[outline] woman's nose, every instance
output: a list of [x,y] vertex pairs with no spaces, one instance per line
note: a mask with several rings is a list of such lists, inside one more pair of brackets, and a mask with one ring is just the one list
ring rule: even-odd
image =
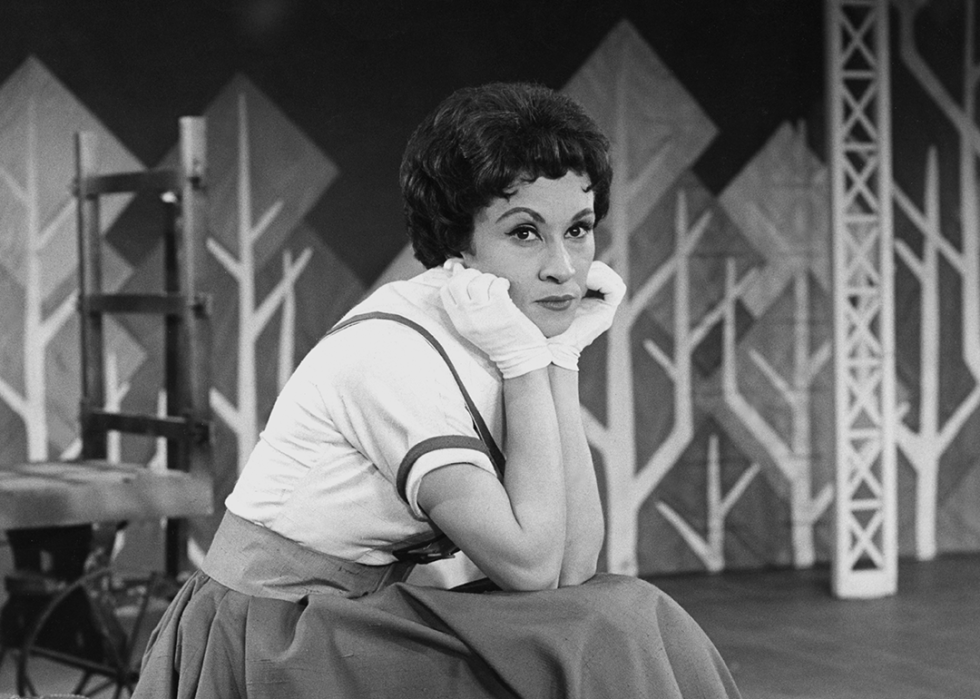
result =
[[562,242],[547,246],[546,253],[546,257],[541,268],[540,277],[544,280],[550,280],[560,283],[564,283],[573,277],[575,272],[572,262],[572,258],[564,243]]

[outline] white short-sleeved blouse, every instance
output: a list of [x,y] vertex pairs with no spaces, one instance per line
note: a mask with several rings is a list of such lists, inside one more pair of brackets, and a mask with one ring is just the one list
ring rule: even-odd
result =
[[[366,564],[386,564],[395,560],[390,551],[404,543],[430,537],[433,531],[416,500],[421,476],[445,465],[464,463],[495,473],[494,466],[466,408],[463,396],[444,359],[417,331],[390,320],[374,319],[353,324],[323,338],[300,363],[277,399],[267,423],[226,504],[229,511],[317,551]],[[441,343],[497,443],[502,446],[501,376],[485,356],[456,332],[442,307],[438,292],[450,273],[436,267],[412,279],[383,286],[350,311],[346,317],[377,311],[401,315],[423,326]]]

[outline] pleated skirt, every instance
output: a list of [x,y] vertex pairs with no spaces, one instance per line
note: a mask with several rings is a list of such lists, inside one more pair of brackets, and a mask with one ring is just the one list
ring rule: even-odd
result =
[[725,663],[702,629],[676,602],[652,584],[627,576],[601,574],[579,586],[536,592],[497,592],[474,594],[396,583],[370,594],[353,598],[337,593],[309,594],[295,602],[236,592],[199,571],[182,588],[155,629],[145,654],[135,699],[152,698],[390,698],[405,699],[472,698],[587,698],[726,699],[740,696]]

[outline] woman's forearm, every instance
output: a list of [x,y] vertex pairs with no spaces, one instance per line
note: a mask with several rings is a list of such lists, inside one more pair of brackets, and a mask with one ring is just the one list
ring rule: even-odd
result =
[[504,402],[506,417],[507,463],[504,476],[504,485],[511,503],[514,518],[530,545],[529,550],[537,550],[544,568],[552,570],[557,584],[567,518],[565,498],[561,495],[565,491],[559,421],[552,398],[548,371],[543,369],[504,382]]
[[504,403],[506,415],[506,466],[502,482],[482,469],[463,463],[438,468],[423,476],[418,493],[418,503],[436,525],[454,541],[485,574],[506,590],[540,590],[559,585],[567,517],[564,478],[559,429],[547,369],[542,368],[504,381]]
[[604,536],[604,521],[593,462],[582,422],[578,385],[579,373],[552,365],[549,369],[551,389],[558,421],[564,476],[566,507],[566,528],[563,558],[559,585],[576,585],[594,576]]

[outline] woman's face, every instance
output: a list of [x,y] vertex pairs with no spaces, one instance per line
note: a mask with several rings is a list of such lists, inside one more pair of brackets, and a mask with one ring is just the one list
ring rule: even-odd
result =
[[529,183],[518,183],[512,196],[494,200],[476,215],[470,250],[461,255],[466,266],[510,280],[510,296],[519,309],[533,321],[546,337],[558,335],[567,329],[586,290],[586,280],[595,252],[594,236],[595,216],[593,208],[594,194],[587,190],[589,178],[570,171],[560,179],[541,178]]

